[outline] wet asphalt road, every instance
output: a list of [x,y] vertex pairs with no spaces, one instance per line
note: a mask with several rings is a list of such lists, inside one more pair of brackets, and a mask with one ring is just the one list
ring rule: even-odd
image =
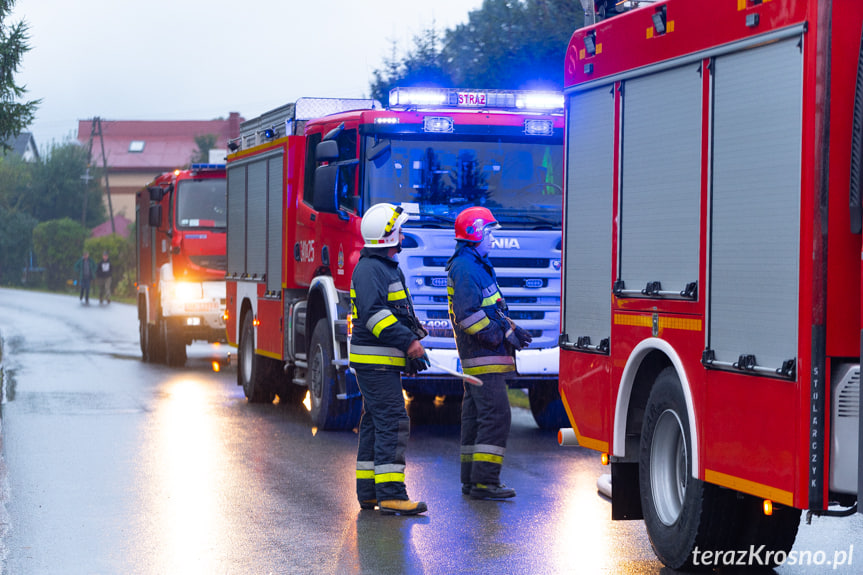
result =
[[[527,410],[516,409],[502,478],[519,493],[514,500],[502,502],[474,501],[461,494],[458,479],[458,409],[452,405],[411,407],[412,433],[407,454],[407,485],[412,498],[427,501],[429,513],[416,517],[384,517],[373,511],[360,511],[354,495],[355,434],[348,432],[312,432],[303,406],[246,404],[232,366],[215,373],[211,362],[223,361],[230,348],[195,343],[185,368],[173,369],[141,362],[134,307],[120,304],[81,306],[76,297],[0,289],[0,377],[3,387],[0,477],[0,556],[5,574],[246,574],[293,573],[327,574],[476,573],[548,574],[561,573],[671,573],[654,558],[642,521],[611,522],[609,502],[596,494],[596,479],[604,470],[595,451],[557,447],[555,434],[538,430]],[[795,549],[823,550],[827,558],[859,542],[853,562],[834,570],[828,566],[783,566],[777,573],[863,573],[863,517],[817,520],[802,527]]]

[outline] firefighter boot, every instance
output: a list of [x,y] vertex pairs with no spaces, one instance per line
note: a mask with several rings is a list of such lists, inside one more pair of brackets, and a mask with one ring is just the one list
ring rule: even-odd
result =
[[476,499],[502,499],[514,497],[516,494],[515,490],[507,487],[503,484],[488,484],[476,483],[471,490],[470,493],[471,498]]
[[414,515],[427,511],[427,507],[426,503],[421,501],[417,502],[409,500],[388,500],[384,501],[381,501],[379,506],[382,514],[389,515],[395,514],[402,515]]
[[368,500],[362,500],[359,502],[362,510],[374,510],[377,505],[377,499],[370,499]]

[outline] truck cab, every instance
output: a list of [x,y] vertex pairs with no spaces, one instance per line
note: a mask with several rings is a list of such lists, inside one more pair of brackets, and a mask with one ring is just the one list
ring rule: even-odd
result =
[[175,170],[161,175],[137,193],[136,206],[138,266],[137,270],[139,330],[142,355],[146,361],[163,362],[176,367],[186,362],[186,346],[197,340],[210,342],[225,341],[224,327],[227,211],[226,200],[225,167],[221,164],[194,164],[187,170]]

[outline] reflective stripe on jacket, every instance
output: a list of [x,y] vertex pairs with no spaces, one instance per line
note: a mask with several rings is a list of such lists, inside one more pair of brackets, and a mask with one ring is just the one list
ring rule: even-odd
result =
[[497,284],[494,269],[487,257],[480,257],[474,248],[460,241],[454,254],[447,263],[447,289],[450,318],[459,355],[465,373],[471,375],[511,372],[515,370],[514,357],[503,336],[508,326],[502,316],[506,314],[506,306]]
[[352,367],[380,367],[401,370],[407,365],[406,352],[411,343],[419,337],[410,327],[419,323],[415,316],[403,275],[396,261],[384,255],[388,248],[378,249],[364,248],[352,276],[350,291],[352,310],[352,333],[349,357]]

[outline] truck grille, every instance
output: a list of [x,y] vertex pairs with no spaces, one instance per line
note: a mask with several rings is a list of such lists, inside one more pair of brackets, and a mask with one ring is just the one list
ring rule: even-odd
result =
[[195,265],[209,269],[224,271],[227,270],[227,255],[208,255],[206,256],[190,256],[190,261]]
[[[490,260],[495,269],[512,268],[545,269],[550,267],[550,258],[527,258],[505,257],[492,257]],[[437,267],[444,268],[450,256],[427,256],[422,258],[424,267]]]

